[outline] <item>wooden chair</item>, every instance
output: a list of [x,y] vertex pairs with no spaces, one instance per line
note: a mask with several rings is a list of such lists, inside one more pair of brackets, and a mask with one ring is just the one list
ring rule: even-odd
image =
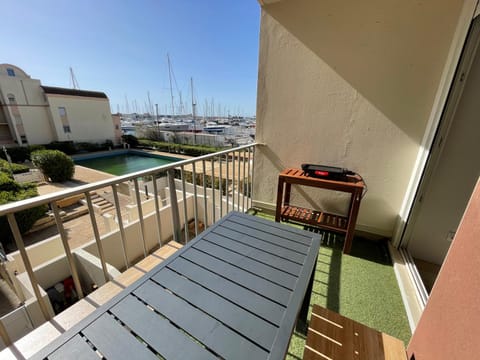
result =
[[375,330],[322,307],[318,305],[314,305],[308,330],[306,344],[303,357],[304,360],[323,360],[327,359],[338,360],[346,360],[350,359],[361,360],[406,360],[407,357],[404,345],[402,341],[389,335]]

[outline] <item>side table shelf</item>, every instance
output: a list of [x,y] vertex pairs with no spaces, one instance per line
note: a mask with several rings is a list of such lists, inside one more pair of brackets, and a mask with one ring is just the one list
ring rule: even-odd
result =
[[[344,253],[350,253],[356,221],[365,184],[359,176],[348,176],[346,181],[329,180],[310,177],[299,169],[288,168],[281,172],[279,176],[276,211],[276,222],[289,221],[312,226],[345,234]],[[351,196],[348,214],[344,216],[326,213],[318,210],[299,207],[290,204],[290,196],[292,184],[326,189],[350,193]]]

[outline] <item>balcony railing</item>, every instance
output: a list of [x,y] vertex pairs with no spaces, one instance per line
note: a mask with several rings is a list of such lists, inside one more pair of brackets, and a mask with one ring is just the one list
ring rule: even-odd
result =
[[[117,268],[129,269],[139,258],[143,258],[170,239],[184,243],[224,215],[232,210],[245,211],[252,206],[252,197],[254,177],[253,163],[256,144],[251,144],[231,149],[133,173],[94,183],[79,186],[65,190],[0,206],[0,216],[6,216],[35,298],[45,321],[52,319],[52,310],[40,285],[14,214],[20,211],[42,205],[48,205],[54,218],[74,287],[79,299],[84,298],[84,289],[80,280],[79,272],[59,208],[58,202],[69,198],[83,196],[87,206],[95,243],[105,283],[111,280],[109,256],[104,247],[105,235],[100,233],[92,197],[95,192],[108,190],[114,206],[114,214],[110,220],[119,239],[122,266],[116,264]],[[0,320],[0,333],[4,343],[8,346],[11,342],[8,332]],[[120,196],[129,199],[129,213],[125,216],[127,211],[120,201]],[[137,229],[133,233],[129,228],[134,222]],[[152,233],[158,243],[152,245]],[[22,294],[18,294],[21,300],[26,300]],[[131,237],[140,238],[132,242]]]

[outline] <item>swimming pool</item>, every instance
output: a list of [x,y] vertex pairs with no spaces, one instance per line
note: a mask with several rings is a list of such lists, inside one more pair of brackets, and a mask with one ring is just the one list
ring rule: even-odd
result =
[[115,175],[122,175],[131,173],[176,162],[184,159],[144,153],[139,151],[130,150],[111,153],[81,155],[74,158],[75,164]]

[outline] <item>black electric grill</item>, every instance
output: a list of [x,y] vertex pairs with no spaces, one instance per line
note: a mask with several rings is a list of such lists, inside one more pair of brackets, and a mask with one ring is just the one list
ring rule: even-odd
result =
[[346,181],[348,175],[354,175],[354,172],[344,168],[335,167],[322,165],[306,164],[301,165],[303,171],[309,176],[312,177],[326,179],[341,181]]

